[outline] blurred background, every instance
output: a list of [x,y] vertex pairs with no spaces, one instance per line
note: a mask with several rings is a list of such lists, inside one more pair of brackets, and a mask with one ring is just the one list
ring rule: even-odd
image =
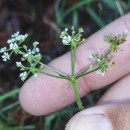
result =
[[[40,43],[41,54],[43,55],[43,62],[47,64],[49,62],[55,58],[63,54],[69,50],[69,48],[64,47],[61,43],[59,36],[62,30],[67,27],[68,28],[72,26],[81,27],[85,30],[84,37],[86,38],[103,27],[107,24],[130,11],[130,0],[0,0],[0,47],[6,46],[6,42],[12,33],[19,31],[23,34],[27,33],[31,36],[27,40],[27,45],[31,46],[33,41],[39,41]],[[18,96],[19,90],[23,83],[19,78],[19,71],[15,64],[17,57],[13,57],[9,62],[5,63],[0,58],[0,130],[64,130],[66,124],[71,117],[78,111],[76,105],[74,104],[66,108],[46,116],[37,117],[27,114],[21,107],[18,100]],[[82,99],[84,106],[88,107],[93,106],[96,102],[107,89],[109,86],[104,89],[102,89],[92,92]]]

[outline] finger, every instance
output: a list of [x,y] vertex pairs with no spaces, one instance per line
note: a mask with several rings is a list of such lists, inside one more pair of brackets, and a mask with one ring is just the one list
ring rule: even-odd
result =
[[98,105],[104,104],[108,104],[107,105],[99,106],[91,108],[80,113],[73,117],[69,122],[66,128],[66,130],[84,130],[88,129],[93,130],[97,130],[97,128],[101,130],[129,130],[130,128],[130,122],[129,124],[130,118],[129,110],[130,108],[130,93],[129,95],[130,89],[130,74],[129,74],[113,85],[104,95],[98,103]]
[[128,75],[124,77],[113,85],[103,96],[98,103],[98,105],[103,104],[115,103],[119,103],[130,102],[130,74],[128,74]]
[[98,130],[96,129],[103,130],[129,130],[130,128],[130,111],[129,113],[130,108],[130,104],[125,103],[123,104],[110,104],[98,106],[84,110],[81,112],[80,112],[73,117],[66,126],[66,129],[64,130]]
[[[74,102],[76,100],[75,99],[72,87],[68,89],[67,89],[69,85],[68,81],[54,78],[46,76],[39,74],[38,78],[36,80],[32,80],[32,78],[31,78],[25,83],[21,89],[19,97],[20,102],[23,108],[28,112],[35,115],[42,115],[50,113],[66,106]],[[130,61],[129,63],[130,53],[129,51],[130,47],[130,37],[128,37],[127,40],[128,42],[120,46],[120,48],[125,51],[119,51],[115,54],[114,59],[116,62],[116,66],[110,69],[109,69],[104,77],[96,75],[95,73],[80,78],[78,82],[80,86],[79,93],[82,98],[88,91],[93,90],[100,88],[117,80],[130,72]],[[106,50],[107,47],[108,49],[108,44],[106,44],[103,40],[103,36],[108,33],[112,33],[117,34],[121,33],[125,30],[130,30],[128,25],[129,25],[130,14],[128,14],[105,27],[105,28],[96,33],[89,38],[87,39],[85,43],[78,47],[77,51],[76,68],[76,72],[78,72],[89,64],[89,62],[88,58],[90,55],[90,53],[101,52],[101,50]],[[71,74],[70,59],[70,53],[68,53],[58,58],[50,63],[49,66],[50,66],[68,74]]]

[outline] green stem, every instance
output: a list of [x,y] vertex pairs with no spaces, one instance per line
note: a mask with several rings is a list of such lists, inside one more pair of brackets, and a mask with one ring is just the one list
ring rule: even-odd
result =
[[74,73],[75,71],[75,67],[76,55],[76,46],[74,46]]
[[79,110],[82,110],[84,108],[82,104],[82,102],[79,95],[78,88],[77,80],[74,78],[71,80],[71,83],[73,87],[76,101],[77,107],[78,105]]
[[65,79],[69,80],[69,77],[65,76],[67,77],[58,76],[51,74],[48,73],[41,70],[37,72],[41,73],[47,75],[47,76],[51,76],[56,78]]
[[71,65],[72,75],[74,75],[74,60],[73,57],[74,59],[73,50],[73,46],[71,44]]
[[51,71],[56,73],[64,77],[66,77],[68,76],[64,73],[58,71],[48,66],[41,62],[40,63],[42,65],[44,65],[42,66],[48,69],[48,70],[52,70]]
[[71,66],[72,72],[72,76],[74,76],[75,70],[75,65],[76,53],[76,46],[73,46],[73,44],[71,44]]
[[[99,62],[95,61],[89,65],[81,71],[76,75],[76,79],[78,79],[80,77],[95,71],[99,69],[99,67],[95,69],[88,72],[85,71],[87,71],[91,68],[89,67],[92,66],[96,64],[97,63]],[[109,50],[102,56],[101,61],[103,57],[107,57],[112,51],[111,49]]]
[[77,79],[83,76],[93,72],[99,69],[101,67],[97,67],[99,68],[96,68],[92,70],[85,73],[81,73],[75,76],[76,80]]
[[98,62],[96,61],[94,62],[93,63],[89,65],[81,71],[78,75],[85,73],[86,71],[90,69],[90,66],[92,66]]

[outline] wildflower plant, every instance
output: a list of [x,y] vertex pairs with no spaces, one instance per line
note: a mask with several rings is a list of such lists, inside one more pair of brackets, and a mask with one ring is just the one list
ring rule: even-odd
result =
[[[114,63],[109,55],[111,54],[109,53],[115,52],[118,50],[118,46],[126,41],[126,37],[127,35],[125,32],[121,34],[116,36],[113,34],[109,34],[105,36],[104,37],[104,41],[106,41],[110,46],[107,51],[103,54],[99,55],[95,53],[90,56],[93,60],[93,62],[91,63],[76,74],[75,73],[76,50],[78,45],[82,43],[85,40],[81,37],[84,31],[81,27],[76,32],[73,26],[72,28],[70,34],[68,29],[67,28],[61,33],[60,38],[62,39],[62,43],[65,45],[70,46],[71,60],[71,69],[72,71],[70,75],[68,75],[52,68],[48,66],[41,62],[42,56],[40,53],[40,48],[39,50],[38,45],[39,43],[35,41],[32,45],[33,45],[33,49],[30,49],[25,45],[22,43],[27,39],[28,35],[27,34],[23,35],[19,34],[19,32],[14,33],[8,41],[7,40],[8,48],[4,47],[0,49],[0,53],[2,54],[2,58],[4,62],[8,61],[13,54],[20,55],[20,60],[16,61],[16,65],[21,71],[20,75],[18,76],[20,77],[22,81],[26,80],[30,73],[33,74],[33,77],[37,78],[37,73],[41,73],[45,75],[50,76],[57,78],[68,80],[72,86],[74,91],[77,107],[78,105],[79,110],[83,110],[83,106],[79,95],[78,84],[78,79],[83,76],[96,71],[98,75],[104,75],[107,69],[111,67]],[[53,72],[53,74],[51,73],[45,72],[43,68],[46,68],[52,72]],[[28,66],[25,66],[24,63],[26,61],[28,62]]]

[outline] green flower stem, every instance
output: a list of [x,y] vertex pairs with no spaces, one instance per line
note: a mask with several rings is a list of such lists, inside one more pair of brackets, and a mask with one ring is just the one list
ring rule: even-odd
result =
[[78,88],[77,80],[74,78],[72,78],[71,81],[71,83],[73,87],[76,101],[77,107],[78,105],[79,110],[82,110],[84,108],[82,104],[82,102],[79,95]]
[[92,66],[98,62],[96,61],[92,63],[85,68],[81,71],[78,73],[78,75],[82,74],[89,70],[91,67]]
[[[95,61],[89,65],[77,74],[76,76],[77,80],[78,78],[87,74],[91,73],[91,71],[87,72],[85,71],[87,71],[91,68],[89,67],[92,66],[96,64],[97,63],[99,62]],[[106,57],[113,51],[111,49],[107,51],[101,58],[102,61],[102,58]],[[95,71],[99,69],[100,68],[96,69],[98,68],[94,69]],[[93,70],[92,71],[93,73]]]
[[51,71],[56,73],[63,77],[67,77],[68,76],[64,73],[58,71],[48,66],[41,62],[40,63],[41,65],[49,70],[51,70]]
[[72,76],[74,76],[75,70],[75,65],[76,53],[76,46],[73,46],[73,44],[71,44],[71,66],[72,72]]
[[69,80],[69,77],[68,76],[64,77],[55,75],[45,72],[41,70],[38,71],[38,72],[48,76],[51,76],[57,78]]
[[83,76],[93,72],[101,68],[99,67],[98,67],[94,69],[85,73],[81,73],[75,76],[76,80],[77,79]]
[[74,60],[73,57],[74,59],[73,50],[73,46],[71,44],[71,67],[73,77],[74,75]]
[[75,67],[76,55],[76,46],[74,46],[74,74],[75,72]]

